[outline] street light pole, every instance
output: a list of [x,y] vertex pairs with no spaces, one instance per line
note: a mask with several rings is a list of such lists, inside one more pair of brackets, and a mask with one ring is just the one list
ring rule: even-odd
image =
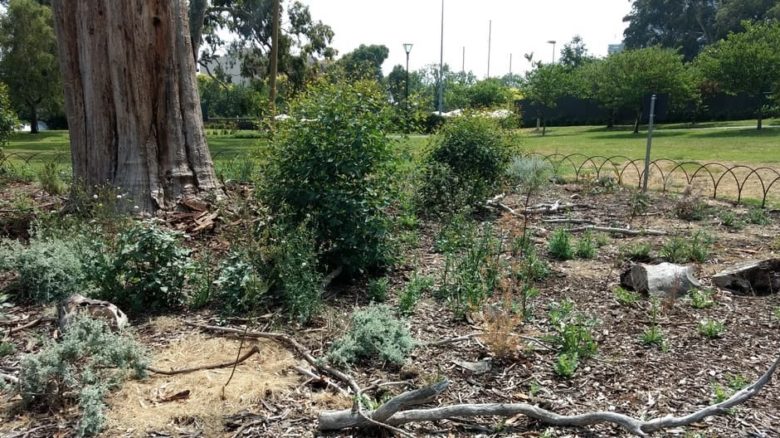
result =
[[406,70],[405,93],[405,101],[408,110],[409,105],[408,101],[409,97],[409,63],[410,53],[412,49],[413,45],[412,43],[405,43],[403,45],[406,55]]
[[488,47],[488,51],[487,72],[487,77],[489,80],[490,76],[491,52],[492,46],[492,20],[490,20],[489,23],[489,30]]
[[438,99],[438,111],[440,117],[443,112],[443,71],[443,58],[444,36],[444,0],[442,0],[441,5],[441,28],[440,63],[439,76]]
[[555,56],[556,52],[555,50],[557,41],[553,40],[551,40],[547,43],[552,45],[552,64],[555,64]]

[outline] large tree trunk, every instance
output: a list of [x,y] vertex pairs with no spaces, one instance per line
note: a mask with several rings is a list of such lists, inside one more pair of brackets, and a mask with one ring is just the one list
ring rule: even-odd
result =
[[65,100],[70,132],[74,180],[91,187],[109,183],[129,195],[142,211],[151,211],[172,205],[183,195],[216,189],[218,185],[204,134],[187,15],[187,1],[181,0],[53,0],[53,5],[65,91]]

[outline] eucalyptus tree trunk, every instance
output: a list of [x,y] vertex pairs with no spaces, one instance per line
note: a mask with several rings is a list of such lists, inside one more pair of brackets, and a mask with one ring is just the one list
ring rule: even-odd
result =
[[64,81],[66,110],[69,124],[74,180],[89,187],[110,183],[128,195],[143,212],[171,206],[182,196],[217,189],[218,185],[203,128],[187,14],[187,0],[52,0],[58,39],[60,63]]

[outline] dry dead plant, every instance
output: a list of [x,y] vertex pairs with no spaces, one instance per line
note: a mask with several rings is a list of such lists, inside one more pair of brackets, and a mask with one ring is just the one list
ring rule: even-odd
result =
[[504,277],[499,284],[502,295],[499,301],[486,306],[484,311],[485,329],[481,337],[483,341],[495,358],[499,360],[514,360],[521,349],[520,340],[516,333],[517,328],[522,325],[522,314],[514,311],[513,292],[514,282]]

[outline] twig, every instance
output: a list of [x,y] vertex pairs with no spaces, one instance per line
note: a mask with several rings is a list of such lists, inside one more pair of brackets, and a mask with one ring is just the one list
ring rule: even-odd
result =
[[475,332],[470,334],[469,334],[452,338],[445,339],[421,344],[423,346],[429,347],[446,345],[450,344],[455,343],[466,341],[483,334],[479,332]]
[[233,377],[238,364],[239,356],[244,344],[245,339],[246,339],[245,335],[249,328],[249,324],[246,324],[244,332],[244,336],[241,337],[236,357],[236,360],[233,366],[231,373],[227,382],[223,385],[221,393],[221,399],[224,400],[226,399],[225,394],[225,390],[226,388],[232,380]]
[[248,338],[257,338],[270,339],[286,345],[290,347],[312,366],[321,371],[332,376],[348,385],[356,395],[361,391],[359,386],[353,378],[346,374],[314,358],[305,347],[289,336],[280,333],[266,332],[246,332],[236,329],[198,324],[190,322],[185,322],[185,325],[202,329],[203,330],[244,336]]
[[335,270],[324,277],[321,283],[321,288],[324,289],[329,286],[332,281],[340,275],[342,274],[343,268],[342,266],[337,267]]
[[349,392],[345,390],[338,385],[326,378],[318,375],[304,368],[298,366],[294,366],[293,369],[294,369],[301,374],[315,380],[325,383],[329,387],[333,388],[343,395],[348,397],[350,396]]
[[28,329],[33,328],[39,325],[45,321],[53,321],[53,318],[39,318],[21,326],[10,328],[7,334],[11,335]]
[[178,370],[169,370],[171,371],[162,370],[151,367],[146,367],[147,371],[157,374],[168,375],[172,375],[185,374],[203,370],[208,370],[213,369],[224,368],[237,365],[244,362],[254,355],[260,353],[260,349],[256,346],[253,346],[247,353],[233,361],[210,365],[206,365],[190,368]]
[[[528,404],[462,404],[429,409],[401,410],[410,404],[401,400],[408,392],[392,399],[373,412],[369,412],[368,416],[391,425],[399,425],[412,422],[435,421],[460,417],[471,417],[494,416],[510,417],[521,414],[554,426],[572,426],[579,427],[604,423],[614,424],[637,436],[646,437],[651,433],[665,429],[685,426],[699,422],[708,417],[725,413],[731,408],[745,402],[756,395],[771,379],[780,364],[780,355],[769,368],[755,383],[741,390],[723,402],[707,406],[691,414],[680,417],[668,416],[645,421],[622,414],[611,412],[595,412],[576,415],[562,415]],[[365,427],[368,422],[351,410],[342,410],[333,412],[322,412],[319,417],[319,429],[324,431],[358,427]],[[389,417],[379,416],[378,412],[392,412]]]
[[636,230],[630,229],[607,227],[595,226],[583,226],[569,229],[570,232],[576,232],[589,231],[587,230],[602,232],[636,236],[642,236],[646,235],[655,236],[664,236],[668,234],[667,232],[661,230],[645,229],[640,229]]
[[543,219],[542,222],[552,224],[563,224],[567,223],[578,224],[593,224],[593,221],[585,219],[568,219],[564,218],[562,219],[558,218],[556,219]]

